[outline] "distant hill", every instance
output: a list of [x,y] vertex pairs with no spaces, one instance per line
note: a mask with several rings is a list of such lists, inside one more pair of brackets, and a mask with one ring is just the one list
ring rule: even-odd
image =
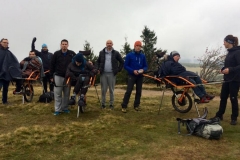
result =
[[197,63],[181,63],[183,66],[188,67],[198,67],[201,66]]

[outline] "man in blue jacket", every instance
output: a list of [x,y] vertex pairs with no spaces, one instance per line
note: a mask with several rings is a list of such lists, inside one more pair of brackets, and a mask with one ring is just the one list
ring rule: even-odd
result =
[[122,106],[122,112],[125,113],[128,111],[126,109],[129,102],[130,97],[135,83],[136,85],[136,91],[134,104],[134,108],[136,111],[140,111],[139,104],[140,106],[140,101],[142,90],[143,77],[142,73],[148,69],[147,65],[146,58],[141,49],[142,45],[143,44],[139,41],[136,41],[134,45],[134,50],[131,52],[127,54],[124,65],[124,69],[127,70],[128,74],[128,78],[127,89],[123,99]]

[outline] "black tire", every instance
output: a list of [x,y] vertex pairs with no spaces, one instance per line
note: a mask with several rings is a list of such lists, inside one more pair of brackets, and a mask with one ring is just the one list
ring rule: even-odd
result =
[[24,100],[27,102],[31,102],[33,98],[34,94],[34,92],[32,84],[26,84],[24,87],[23,93],[24,95]]
[[184,98],[183,98],[182,102],[179,102],[177,97],[179,97],[180,98],[183,93],[183,91],[177,91],[175,96],[175,93],[172,97],[172,102],[173,108],[177,111],[181,113],[186,113],[190,111],[192,107],[192,100],[189,94],[187,93],[184,94]]

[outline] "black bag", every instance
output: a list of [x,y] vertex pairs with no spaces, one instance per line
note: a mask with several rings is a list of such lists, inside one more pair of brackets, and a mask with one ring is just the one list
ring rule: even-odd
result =
[[217,118],[206,119],[208,111],[207,112],[207,108],[205,108],[205,112],[203,116],[201,118],[185,119],[177,118],[178,124],[178,133],[180,134],[180,126],[181,122],[183,125],[185,124],[189,133],[189,135],[195,135],[206,138],[207,139],[220,139],[223,133],[223,129],[221,125],[220,124],[220,120],[221,119]]
[[53,92],[45,92],[41,95],[40,95],[38,103],[39,102],[46,103],[50,103],[53,99],[54,101],[54,96]]

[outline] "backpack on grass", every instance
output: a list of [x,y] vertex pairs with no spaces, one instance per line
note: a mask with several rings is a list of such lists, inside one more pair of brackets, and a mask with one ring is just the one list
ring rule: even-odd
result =
[[50,103],[53,99],[54,101],[54,93],[52,92],[45,92],[41,95],[40,96],[38,102],[46,103]]
[[217,118],[206,119],[207,113],[207,108],[205,108],[205,112],[203,116],[201,118],[185,119],[177,118],[178,124],[178,133],[180,133],[180,126],[181,122],[183,125],[185,124],[189,133],[188,135],[194,135],[202,137],[208,139],[220,139],[223,133],[223,129],[221,125],[220,124],[220,120],[221,119]]

